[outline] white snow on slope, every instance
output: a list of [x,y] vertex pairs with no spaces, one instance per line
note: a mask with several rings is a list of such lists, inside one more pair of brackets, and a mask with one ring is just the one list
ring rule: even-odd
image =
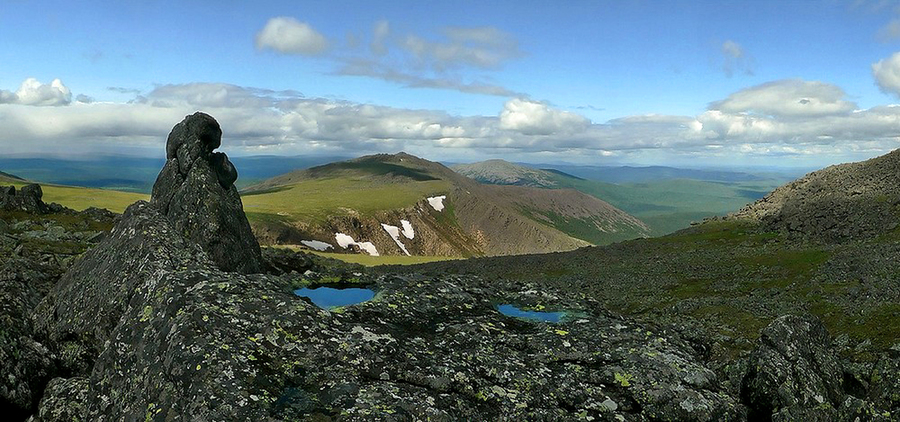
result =
[[401,220],[401,224],[403,229],[402,234],[408,239],[413,239],[415,235],[415,233],[411,224],[408,220]]
[[381,225],[383,228],[391,237],[395,242],[408,257],[410,254],[403,243],[400,240],[400,229],[399,227],[386,224],[382,223]]
[[352,245],[355,245],[361,249],[365,251],[372,256],[380,256],[375,246],[370,242],[356,242],[351,236],[341,233],[335,233],[335,238],[339,246],[345,249]]
[[432,208],[439,212],[443,210],[444,209],[443,200],[446,199],[446,195],[441,195],[443,196],[430,197],[426,198]]
[[312,249],[319,251],[324,251],[328,249],[334,247],[328,243],[315,240],[302,240],[300,243]]

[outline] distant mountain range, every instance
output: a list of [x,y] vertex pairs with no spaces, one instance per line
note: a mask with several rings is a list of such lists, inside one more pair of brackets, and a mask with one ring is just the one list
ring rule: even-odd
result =
[[[379,254],[401,254],[453,256],[503,255],[568,250],[592,244],[602,244],[649,235],[649,228],[638,219],[596,198],[571,189],[542,189],[524,186],[484,185],[463,176],[442,165],[403,153],[374,155],[288,173],[247,188],[242,193],[246,210],[257,235],[263,242],[330,245],[330,250],[341,250],[351,237],[356,246],[349,247],[366,250],[370,243]],[[410,226],[409,236],[402,230]]]

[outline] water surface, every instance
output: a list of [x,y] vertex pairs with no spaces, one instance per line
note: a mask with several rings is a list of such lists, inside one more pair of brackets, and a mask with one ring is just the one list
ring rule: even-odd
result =
[[564,312],[552,312],[534,311],[522,310],[516,306],[511,304],[502,304],[497,307],[497,309],[500,313],[507,316],[547,322],[558,323],[565,314]]
[[370,300],[374,297],[375,291],[368,288],[344,288],[319,287],[315,288],[302,288],[294,291],[295,294],[302,297],[308,297],[313,303],[321,308],[326,309],[336,307],[353,305]]

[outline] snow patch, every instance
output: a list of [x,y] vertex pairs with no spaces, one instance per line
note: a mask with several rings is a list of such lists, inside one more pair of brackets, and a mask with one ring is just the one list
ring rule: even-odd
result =
[[386,224],[382,223],[381,225],[384,230],[388,233],[395,242],[408,257],[410,254],[403,243],[400,240],[400,229],[399,227]]
[[366,252],[372,256],[380,256],[375,246],[370,242],[356,242],[351,236],[341,233],[335,233],[335,238],[339,246],[345,249],[352,245],[355,245]]
[[379,256],[379,254],[374,244],[370,242],[360,242],[355,244],[361,249],[365,251],[371,256]]
[[413,239],[415,235],[414,229],[413,228],[411,224],[408,220],[401,220],[402,230],[402,234],[408,239]]
[[429,197],[428,196],[427,200],[430,206],[434,209],[439,212],[443,210],[444,208],[443,200],[446,199],[446,195],[441,195],[443,196]]
[[352,237],[348,235],[341,233],[336,233],[335,238],[339,246],[346,249],[351,245],[356,243]]
[[328,249],[334,247],[328,243],[315,240],[302,240],[300,243],[312,249],[319,251],[324,251]]

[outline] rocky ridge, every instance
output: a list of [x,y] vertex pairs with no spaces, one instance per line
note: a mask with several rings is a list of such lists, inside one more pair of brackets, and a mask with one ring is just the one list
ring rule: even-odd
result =
[[897,175],[900,171],[900,149],[888,154],[861,162],[836,165],[817,171],[777,189],[765,197],[735,213],[733,217],[761,221],[765,227],[814,240],[841,241],[882,234],[897,229],[900,219],[900,186],[897,182]]

